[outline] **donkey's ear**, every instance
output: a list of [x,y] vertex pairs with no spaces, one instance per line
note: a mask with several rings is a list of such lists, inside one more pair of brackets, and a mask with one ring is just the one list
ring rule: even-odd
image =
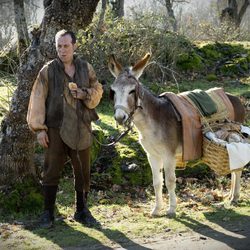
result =
[[132,70],[131,70],[133,75],[138,79],[140,77],[143,72],[144,68],[146,67],[151,56],[150,52],[149,54],[148,52],[146,55],[133,66]]
[[109,57],[108,66],[110,71],[115,78],[118,77],[118,76],[122,70],[122,66],[121,65],[116,59],[114,55],[112,55]]

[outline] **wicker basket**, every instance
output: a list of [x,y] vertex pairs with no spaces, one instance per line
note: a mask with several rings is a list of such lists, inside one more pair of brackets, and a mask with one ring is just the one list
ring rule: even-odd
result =
[[179,169],[185,169],[187,164],[187,162],[183,161],[182,158],[182,154],[177,154],[175,158],[176,158],[176,167]]
[[[223,121],[221,122],[214,122],[209,124],[209,126],[203,128],[203,142],[202,149],[203,151],[202,158],[198,160],[191,162],[183,162],[182,159],[182,155],[177,155],[176,158],[176,164],[177,168],[185,168],[187,165],[192,167],[200,163],[204,163],[210,167],[217,175],[222,176],[226,175],[230,173],[231,173],[229,162],[229,158],[226,146],[224,146],[213,141],[209,139],[205,136],[205,133],[209,131],[215,131],[225,126],[231,125],[235,127],[235,126],[239,126],[241,124],[235,122],[229,121]],[[243,169],[238,169],[239,172]]]
[[202,161],[206,164],[218,175],[223,176],[221,175],[226,175],[230,173],[228,153],[226,147],[222,145],[216,143],[203,136],[203,154]]

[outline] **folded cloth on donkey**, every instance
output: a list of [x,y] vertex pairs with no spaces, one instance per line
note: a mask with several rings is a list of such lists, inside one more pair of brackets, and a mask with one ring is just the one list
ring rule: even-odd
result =
[[182,93],[184,95],[197,107],[202,116],[209,116],[217,112],[217,108],[216,104],[208,94],[204,91],[199,89],[195,89],[195,90]]
[[183,139],[182,150],[182,161],[189,161],[193,160],[200,159],[202,155],[202,132],[201,128],[200,115],[196,107],[193,106],[187,99],[180,95],[177,95],[171,92],[165,92],[160,95],[160,97],[164,97],[168,99],[173,105],[181,116],[182,124]]
[[[225,92],[223,88],[214,87],[214,88],[209,89],[206,91],[210,97],[214,100],[217,105],[218,109],[220,106],[221,105],[216,102],[218,101],[218,97],[222,100],[225,105],[228,112],[228,113],[224,118],[224,119],[226,118],[232,121],[236,120],[235,119],[234,109],[232,104]],[[218,119],[219,117],[217,117],[223,114],[219,109],[217,113],[212,115],[211,118],[211,120],[215,120],[215,118],[218,120],[222,120],[221,117]],[[214,97],[217,96],[216,100],[215,101]]]
[[215,88],[208,89],[206,92],[212,99],[216,104],[217,106],[217,112],[213,114],[210,116],[204,117],[200,117],[203,128],[203,133],[207,132],[212,130],[210,129],[214,127],[218,127],[217,122],[221,123],[225,121],[226,120],[234,121],[235,117],[233,105],[224,91],[224,89],[215,87]]

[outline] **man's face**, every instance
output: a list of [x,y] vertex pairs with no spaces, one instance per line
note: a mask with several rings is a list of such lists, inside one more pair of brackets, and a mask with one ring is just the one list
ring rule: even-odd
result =
[[72,44],[72,39],[70,35],[66,35],[58,38],[56,42],[56,48],[58,56],[64,64],[65,63],[71,63],[73,59],[73,54],[76,47],[76,44]]

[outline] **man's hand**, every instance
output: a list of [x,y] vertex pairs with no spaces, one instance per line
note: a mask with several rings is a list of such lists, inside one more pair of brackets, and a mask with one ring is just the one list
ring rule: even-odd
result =
[[48,136],[46,131],[45,130],[41,130],[43,131],[38,132],[37,136],[37,140],[40,145],[45,148],[48,148],[49,142]]
[[87,90],[83,90],[79,88],[75,89],[77,90],[71,90],[71,93],[74,98],[82,100],[85,100],[88,94],[87,95]]

